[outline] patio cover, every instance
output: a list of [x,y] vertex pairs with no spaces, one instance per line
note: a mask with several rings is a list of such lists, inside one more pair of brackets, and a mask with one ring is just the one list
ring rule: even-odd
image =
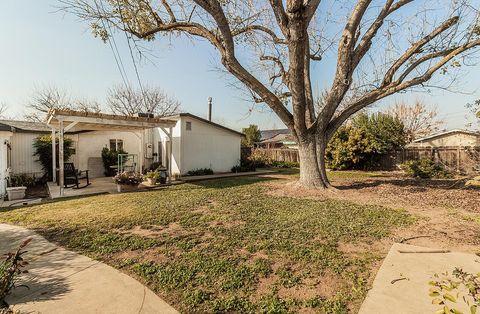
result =
[[[140,117],[87,112],[79,111],[55,109],[48,111],[46,124],[52,129],[52,149],[53,169],[56,168],[56,136],[57,132],[59,136],[59,174],[60,196],[64,196],[64,159],[63,144],[65,132],[96,131],[124,131],[137,132],[141,131],[141,135],[140,139],[141,143],[140,155],[140,169],[143,169],[144,150],[145,143],[144,134],[144,130],[159,127],[166,133],[169,138],[170,151],[171,155],[173,151],[171,146],[173,141],[172,136],[172,129],[175,125],[177,121],[162,118]],[[168,168],[169,170],[169,181],[171,178],[171,165],[173,156],[170,156]],[[55,171],[53,171],[53,180],[57,180]]]

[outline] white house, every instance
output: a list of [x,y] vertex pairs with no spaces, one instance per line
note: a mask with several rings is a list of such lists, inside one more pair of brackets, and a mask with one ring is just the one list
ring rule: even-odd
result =
[[[168,130],[160,128],[151,128],[144,131],[125,131],[74,129],[66,132],[65,136],[70,137],[73,141],[74,154],[69,160],[74,163],[76,168],[83,170],[88,169],[91,178],[103,176],[104,171],[101,156],[101,151],[104,147],[117,148],[122,148],[130,154],[140,156],[142,151],[144,155],[140,163],[144,169],[149,167],[153,162],[159,162],[166,166],[170,165],[168,160],[172,155],[172,175],[184,175],[190,170],[201,168],[210,168],[215,172],[229,172],[231,168],[240,163],[240,145],[243,134],[216,123],[188,113],[182,113],[164,119],[177,122],[172,128],[173,140],[170,147],[170,140],[167,134]],[[51,134],[51,126],[44,123],[8,120],[0,120],[0,194],[4,194],[8,173],[26,173],[41,176],[43,172],[41,165],[36,159],[32,145],[35,138],[39,136]],[[173,154],[168,151],[172,146]]]
[[[184,175],[190,170],[202,168],[210,168],[215,172],[229,172],[232,167],[240,163],[240,145],[243,134],[213,122],[188,113],[184,113],[166,118],[178,121],[173,130],[173,143],[172,147],[173,151],[172,170],[174,174]],[[153,144],[153,161],[160,162],[164,165],[168,165],[168,156],[170,155],[168,151],[168,136],[160,127],[152,130],[148,130],[146,138],[150,137]]]

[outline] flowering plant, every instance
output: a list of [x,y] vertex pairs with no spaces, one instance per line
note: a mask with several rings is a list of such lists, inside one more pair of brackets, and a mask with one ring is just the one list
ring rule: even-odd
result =
[[138,185],[143,181],[143,177],[141,174],[133,172],[126,171],[124,172],[116,175],[113,179],[116,184],[125,185]]

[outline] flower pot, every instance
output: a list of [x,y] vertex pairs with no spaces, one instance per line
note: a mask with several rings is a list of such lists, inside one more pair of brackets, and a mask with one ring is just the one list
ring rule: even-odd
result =
[[5,190],[7,190],[8,198],[10,200],[15,200],[24,199],[25,197],[25,193],[27,188],[23,186],[19,186],[21,187],[9,187]]
[[155,185],[157,183],[157,179],[155,178],[147,178],[147,181],[149,185]]
[[117,184],[117,190],[119,193],[126,192],[134,191],[138,190],[138,185],[131,185],[121,184]]

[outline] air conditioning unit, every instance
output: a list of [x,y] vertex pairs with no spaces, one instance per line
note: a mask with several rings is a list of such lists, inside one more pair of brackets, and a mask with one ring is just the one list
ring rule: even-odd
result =
[[150,159],[154,158],[153,157],[153,155],[154,145],[151,143],[147,143],[146,146],[145,154],[145,158]]

